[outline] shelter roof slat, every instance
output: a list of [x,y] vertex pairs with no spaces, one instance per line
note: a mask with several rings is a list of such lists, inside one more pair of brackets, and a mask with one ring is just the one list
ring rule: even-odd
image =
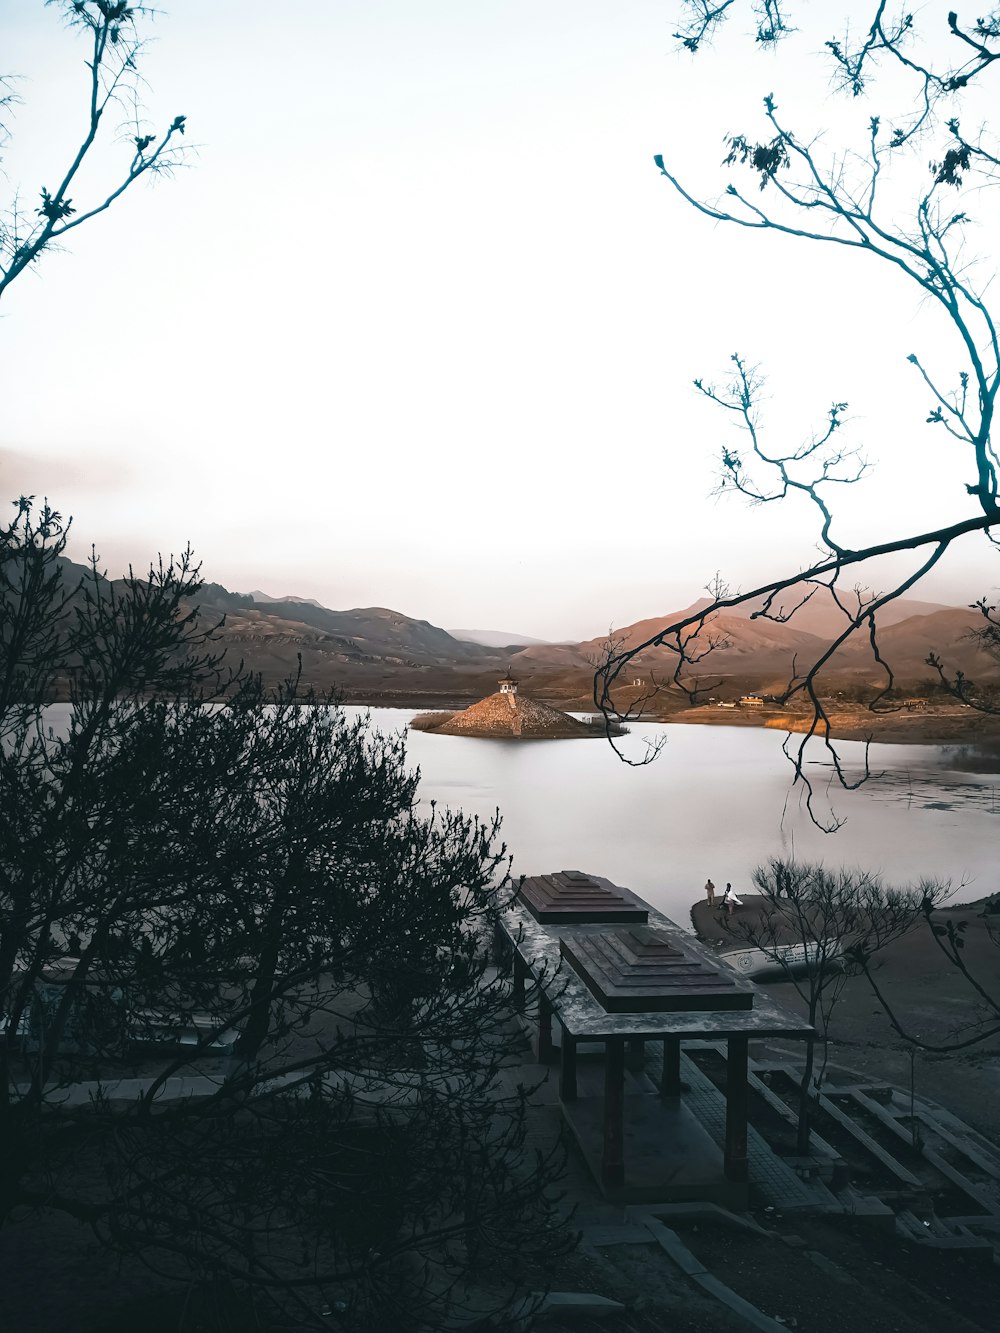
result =
[[645,924],[648,918],[648,907],[636,895],[601,876],[591,876],[577,870],[566,870],[527,878],[520,885],[518,897],[538,922],[567,922],[628,923]]

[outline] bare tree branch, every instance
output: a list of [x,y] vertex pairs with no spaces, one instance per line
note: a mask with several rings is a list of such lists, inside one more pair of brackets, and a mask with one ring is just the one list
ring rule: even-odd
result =
[[[187,149],[179,142],[186,132],[186,117],[178,114],[158,136],[144,129],[139,92],[139,67],[145,43],[137,25],[155,12],[145,6],[125,4],[120,0],[46,0],[62,9],[67,26],[82,30],[89,44],[87,109],[84,132],[76,152],[63,171],[55,188],[40,186],[40,205],[26,213],[17,193],[0,222],[0,300],[9,285],[50,250],[57,249],[62,238],[109,208],[142,177],[167,174],[182,163]],[[78,205],[74,185],[99,136],[108,114],[116,107],[122,108],[129,126],[130,160],[120,180],[90,204]],[[11,96],[0,97],[0,113],[12,104]]]
[[[739,595],[715,596],[710,605],[607,657],[594,675],[594,701],[608,719],[616,717],[615,690],[635,657],[656,646],[676,655],[673,683],[694,701],[703,682],[698,667],[713,650],[709,626],[718,612],[755,602],[754,615],[790,623],[817,587],[825,587],[844,616],[843,625],[809,662],[797,661],[779,704],[799,697],[808,704],[812,719],[804,734],[785,741],[797,781],[805,783],[809,813],[830,830],[840,821],[817,814],[804,759],[813,741],[820,741],[840,786],[856,787],[837,754],[817,679],[848,642],[864,642],[881,679],[868,703],[875,713],[889,708],[896,674],[879,644],[877,612],[916,586],[956,544],[976,532],[993,540],[1000,523],[1000,465],[991,433],[1000,381],[1000,337],[984,295],[989,283],[961,261],[958,244],[970,216],[964,203],[970,192],[991,181],[998,157],[983,130],[973,141],[962,134],[955,109],[968,86],[987,77],[1000,53],[1000,16],[993,12],[970,27],[950,12],[945,28],[960,50],[958,63],[941,68],[924,54],[913,15],[889,20],[886,3],[877,3],[863,36],[826,43],[840,85],[854,97],[871,96],[877,69],[886,62],[908,81],[913,95],[911,112],[890,124],[873,112],[859,147],[843,151],[800,138],[781,116],[773,94],[763,99],[763,134],[731,133],[723,163],[728,178],[720,199],[711,202],[692,192],[659,154],[654,162],[679,198],[714,222],[858,252],[892,271],[935,308],[958,341],[962,358],[954,388],[943,387],[915,351],[906,356],[933,400],[924,420],[964,449],[971,473],[964,492],[974,512],[965,518],[888,538],[880,531],[862,544],[846,544],[837,534],[834,496],[864,479],[869,462],[843,441],[847,402],[833,402],[822,426],[795,444],[769,442],[760,410],[762,372],[742,355],[731,357],[732,376],[721,385],[696,378],[695,389],[732,421],[743,441],[723,445],[718,490],[764,507],[803,498],[815,511],[817,558]],[[907,218],[885,183],[902,160],[900,148],[936,138],[942,139]],[[682,42],[696,52],[738,5],[683,4]],[[856,589],[876,560],[912,552],[914,563],[887,590],[863,598],[844,593],[848,573]],[[991,712],[993,697],[933,656],[929,660],[943,685],[965,702]],[[791,16],[782,11],[774,25],[777,36],[791,35]],[[739,171],[750,171],[756,187],[747,194],[734,179]],[[782,595],[794,589],[790,608]]]

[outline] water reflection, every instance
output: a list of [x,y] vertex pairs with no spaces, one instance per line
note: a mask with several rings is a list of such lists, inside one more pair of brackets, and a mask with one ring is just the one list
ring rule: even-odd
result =
[[[707,877],[745,889],[754,866],[775,854],[880,870],[893,882],[915,881],[928,874],[952,880],[966,900],[1000,888],[994,861],[1000,801],[992,782],[977,775],[962,779],[956,759],[937,746],[871,746],[871,766],[879,775],[856,792],[841,792],[829,767],[817,761],[809,766],[814,785],[845,823],[838,833],[826,835],[809,822],[801,785],[793,788],[789,766],[781,751],[782,734],[764,729],[637,724],[621,744],[641,755],[646,741],[668,734],[664,753],[650,767],[630,768],[600,740],[506,742],[410,733],[409,758],[422,769],[420,795],[488,818],[498,806],[504,817],[503,834],[514,857],[516,871],[528,874],[573,867],[604,875],[631,888],[684,925]],[[373,720],[384,729],[399,730],[413,714],[404,710],[372,710]],[[847,742],[839,748],[855,774],[863,771],[864,745]]]
[[[870,748],[871,781],[853,793],[840,790],[830,765],[816,759],[808,767],[818,797],[846,823],[834,834],[824,834],[807,818],[802,785],[792,786],[790,767],[781,750],[783,734],[770,729],[635,724],[619,745],[637,759],[665,733],[665,750],[653,764],[638,768],[622,763],[603,740],[505,742],[411,732],[408,739],[409,760],[421,769],[420,797],[490,819],[498,807],[504,818],[503,835],[514,858],[515,873],[533,874],[570,867],[603,875],[632,889],[684,926],[707,878],[745,890],[754,867],[774,855],[824,861],[829,867],[858,866],[880,871],[893,883],[915,882],[925,875],[953,881],[959,901],[983,897],[1000,889],[995,849],[1000,828],[1000,750],[989,747],[874,745]],[[384,731],[401,731],[413,715],[411,710],[374,709],[371,720]],[[837,746],[853,777],[864,771],[864,744],[848,741]],[[47,708],[46,721],[60,731],[66,727],[69,705]]]
[[991,739],[970,744],[941,746],[942,767],[953,768],[963,771],[995,774],[1000,783],[1000,741]]

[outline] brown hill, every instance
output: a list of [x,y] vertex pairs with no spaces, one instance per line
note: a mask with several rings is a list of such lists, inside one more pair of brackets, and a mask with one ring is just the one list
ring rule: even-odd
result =
[[[749,668],[760,674],[786,673],[795,654],[802,657],[822,651],[822,640],[815,635],[803,632],[791,625],[778,624],[765,620],[754,621],[727,613],[718,614],[692,642],[695,651],[707,648],[710,640],[726,640],[727,646],[715,649],[703,667],[705,673],[715,675],[744,674]],[[593,671],[593,664],[601,659],[607,643],[607,635],[576,645],[563,647],[555,645],[527,648],[511,658],[523,671],[532,666],[565,670],[571,668]],[[659,677],[670,676],[676,663],[676,654],[663,646],[642,650],[625,673],[643,675],[652,672]],[[629,649],[642,643],[681,615],[643,620],[614,633],[614,640]]]
[[421,727],[419,717],[412,723],[417,729],[445,735],[509,739],[559,739],[604,737],[604,730],[584,723],[558,710],[516,694],[498,691],[461,711],[451,714],[446,721],[434,725]]
[[[901,680],[916,680],[934,677],[935,673],[925,663],[931,651],[941,657],[950,673],[960,670],[974,680],[996,680],[1000,670],[996,657],[982,649],[975,632],[985,624],[979,613],[968,609],[951,608],[909,618],[880,631],[878,638],[881,653]],[[844,647],[831,661],[831,671],[860,670],[871,665],[871,656],[863,642]]]
[[[337,612],[308,601],[288,600],[257,603],[251,595],[231,592],[219,583],[206,582],[193,600],[209,623],[225,619],[218,640],[231,666],[242,661],[248,670],[260,672],[270,685],[297,673],[301,658],[302,682],[323,691],[336,687],[346,697],[395,704],[411,694],[451,706],[482,694],[484,686],[507,661],[507,655],[482,645],[461,642],[441,628],[384,607]],[[71,589],[89,574],[85,567],[65,558],[60,563],[67,586]],[[120,588],[121,579],[109,580]]]
[[[845,622],[844,614],[826,587],[810,588],[806,585],[798,584],[788,589],[771,605],[770,616],[791,615],[791,619],[785,622],[789,627],[822,637],[832,637],[843,629]],[[877,625],[882,630],[915,616],[925,616],[940,611],[957,609],[943,604],[920,601],[916,599],[900,598],[889,603],[876,614]],[[733,609],[729,614],[739,618],[750,619],[763,608],[764,599],[760,598]],[[845,595],[843,600],[848,609],[852,609],[852,599]],[[706,598],[694,605],[695,609],[708,604]],[[759,616],[756,623],[762,623]]]
[[[696,652],[708,646],[710,638],[723,642],[692,671],[699,676],[778,693],[788,680],[795,662],[800,670],[815,661],[825,650],[831,637],[844,627],[844,617],[825,590],[820,590],[786,622],[752,616],[754,604],[717,613],[691,644]],[[976,680],[996,680],[1000,672],[996,659],[980,648],[972,632],[983,624],[976,612],[903,598],[878,614],[880,647],[900,683],[935,679],[925,660],[930,652],[938,652],[952,671],[959,669]],[[574,645],[546,645],[526,648],[512,657],[523,673],[569,682],[575,675],[591,675],[607,646],[607,635]],[[853,641],[838,652],[824,672],[826,679],[882,679],[871,655],[867,634],[857,633]],[[644,648],[622,675],[621,685],[631,684],[632,678],[668,680],[676,666],[676,655],[665,647]],[[703,599],[678,612],[644,620],[614,631],[615,642],[632,649],[652,637],[665,626],[707,608],[709,599]],[[796,604],[793,596],[783,605],[786,611]]]
[[[385,607],[359,608],[339,612],[307,601],[292,601],[233,606],[234,599],[245,602],[241,594],[229,594],[217,585],[208,585],[197,598],[203,606],[218,605],[227,615],[226,637],[238,637],[248,632],[248,620],[255,626],[275,625],[279,632],[298,636],[311,645],[320,642],[333,644],[350,658],[386,660],[396,665],[417,665],[491,662],[499,659],[498,653],[483,646],[458,640],[441,628]],[[249,631],[252,636],[260,631],[254,629]]]

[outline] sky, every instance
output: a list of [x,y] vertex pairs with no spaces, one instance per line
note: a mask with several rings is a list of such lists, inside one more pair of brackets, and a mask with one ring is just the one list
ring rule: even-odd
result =
[[[334,608],[382,605],[443,625],[579,640],[690,604],[717,572],[740,589],[810,561],[817,529],[802,505],[755,509],[713,492],[727,421],[693,389],[693,378],[723,379],[734,351],[764,368],[768,439],[796,443],[822,424],[831,401],[848,401],[850,439],[877,465],[862,485],[840,495],[846,540],[883,539],[967,515],[969,465],[925,424],[929,399],[905,358],[912,351],[949,373],[962,365],[953,335],[900,279],[862,258],[721,226],[693,213],[653,166],[657,152],[710,198],[722,189],[726,132],[761,133],[760,100],[770,91],[793,123],[825,131],[821,151],[862,135],[872,108],[832,94],[822,43],[868,9],[860,0],[798,4],[799,35],[773,54],[753,45],[747,7],[711,49],[693,57],[676,49],[676,4],[658,0],[299,0],[293,7],[248,0],[165,0],[142,63],[151,125],[186,114],[191,155],[173,178],[138,187],[12,287],[0,313],[0,482],[7,495],[43,494],[72,518],[76,557],[95,544],[110,573],[192,544],[208,577],[233,589],[313,597]],[[32,197],[59,178],[79,139],[86,97],[83,44],[41,0],[2,0],[0,67],[17,73],[19,98],[0,194]],[[996,555],[982,540],[957,552],[914,596],[964,604],[1000,583]],[[96,197],[127,151],[111,137],[95,157],[78,198]],[[991,228],[981,221],[969,240],[989,276]]]

